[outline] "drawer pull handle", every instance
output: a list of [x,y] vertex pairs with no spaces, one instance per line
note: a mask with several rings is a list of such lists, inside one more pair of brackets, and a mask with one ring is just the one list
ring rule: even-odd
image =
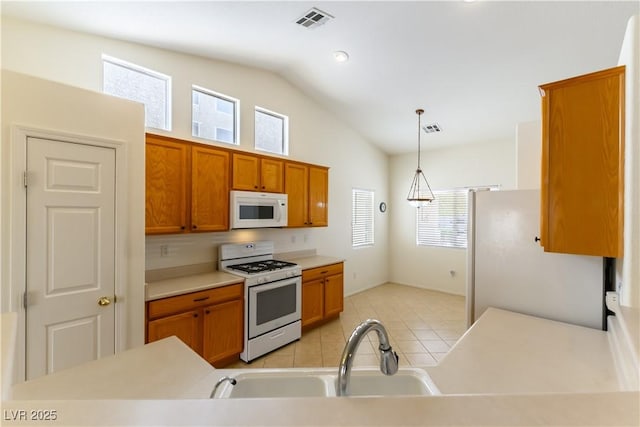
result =
[[205,296],[207,297],[198,298],[193,300],[193,302],[201,302],[206,300],[209,299],[209,296]]
[[321,274],[325,274],[328,273],[328,270],[324,270],[326,271],[322,271]]

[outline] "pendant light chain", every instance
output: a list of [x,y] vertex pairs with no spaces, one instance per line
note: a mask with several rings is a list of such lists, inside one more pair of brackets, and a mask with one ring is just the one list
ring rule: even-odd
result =
[[420,133],[421,125],[421,115],[423,114],[424,110],[420,109],[417,109],[416,112],[418,116],[418,154],[417,158],[418,160],[418,164],[417,169],[421,170],[421,165],[420,167],[421,159],[421,137]]
[[416,171],[408,194],[407,199],[412,206],[419,207],[424,206],[436,199],[427,180],[422,171],[420,163],[421,163],[421,116],[425,111],[422,109],[417,109],[416,113],[418,116],[418,153],[417,157],[418,163]]

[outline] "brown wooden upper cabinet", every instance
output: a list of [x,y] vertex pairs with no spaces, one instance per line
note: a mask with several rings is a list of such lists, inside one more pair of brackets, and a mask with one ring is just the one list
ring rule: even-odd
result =
[[622,66],[539,86],[542,97],[541,243],[545,251],[611,257],[621,257],[623,253],[624,171],[624,101],[625,67]]
[[277,159],[242,153],[233,153],[232,158],[233,171],[232,174],[232,187],[234,190],[255,191],[278,193],[284,192],[284,161]]
[[223,231],[229,229],[229,190],[230,152],[224,150],[162,136],[147,134],[146,143],[146,194],[145,229],[147,234],[154,234],[192,232]]
[[293,162],[285,162],[285,193],[288,194],[288,226],[293,227],[328,226],[328,168]]

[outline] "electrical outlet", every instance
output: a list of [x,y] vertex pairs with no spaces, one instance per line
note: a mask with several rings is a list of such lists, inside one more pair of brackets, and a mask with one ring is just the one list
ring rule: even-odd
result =
[[169,250],[168,245],[160,245],[160,255],[161,257],[165,257],[168,256],[169,252]]

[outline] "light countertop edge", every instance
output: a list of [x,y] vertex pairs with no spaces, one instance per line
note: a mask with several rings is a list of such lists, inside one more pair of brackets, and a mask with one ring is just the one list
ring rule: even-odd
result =
[[[145,284],[145,301],[149,301],[215,288],[243,282],[244,278],[222,271],[213,271],[211,272],[149,282]],[[295,258],[288,258],[287,260],[299,264],[303,270],[344,262],[342,258],[314,255]]]
[[219,271],[216,271],[208,273],[186,276],[147,283],[145,286],[145,300],[150,301],[184,294],[204,290],[211,289],[237,283],[243,283],[244,279],[242,277]]

